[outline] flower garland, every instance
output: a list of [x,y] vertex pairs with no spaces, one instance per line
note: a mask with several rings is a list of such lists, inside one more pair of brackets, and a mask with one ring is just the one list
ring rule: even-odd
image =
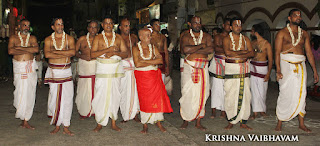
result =
[[21,44],[21,47],[27,47],[28,43],[29,43],[30,33],[27,34],[27,36],[26,41],[24,46],[23,40],[21,36],[20,32],[18,32],[18,36],[20,40]]
[[63,30],[62,41],[61,46],[58,48],[56,44],[55,36],[55,32],[53,32],[51,36],[52,38],[53,44],[56,50],[62,50],[64,46],[65,41],[65,37],[66,35],[64,31]]
[[289,22],[287,25],[287,28],[290,34],[292,41],[292,43],[293,47],[297,46],[297,45],[300,41],[301,40],[302,32],[301,28],[298,26],[298,37],[295,43],[294,41],[295,39],[291,29],[289,25]]
[[88,46],[91,50],[92,47],[90,43],[89,38],[90,33],[88,31],[86,38],[88,45]]
[[237,51],[239,51],[242,45],[242,34],[240,33],[239,41],[239,45],[237,49],[235,49],[235,42],[231,31],[229,34],[229,35],[231,39],[232,43],[232,50]]
[[116,36],[115,32],[113,30],[112,35],[113,35],[112,38],[110,46],[109,45],[107,37],[106,38],[105,33],[103,30],[102,33],[105,43],[107,46],[107,48],[114,45],[115,40]]
[[141,43],[141,42],[140,40],[137,44],[140,52],[140,57],[141,55],[142,59],[146,60],[150,60],[152,56],[152,45],[150,44],[148,44],[149,50],[149,54],[150,52],[149,57],[145,58],[147,57],[144,57],[142,48]]
[[198,38],[199,39],[196,39],[194,34],[193,33],[191,28],[190,30],[190,34],[192,37],[195,45],[200,45],[202,41],[203,36],[203,32],[204,31],[200,30],[200,34]]

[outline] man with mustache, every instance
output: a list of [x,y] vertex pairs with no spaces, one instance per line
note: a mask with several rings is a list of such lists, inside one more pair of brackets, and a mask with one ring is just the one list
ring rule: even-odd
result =
[[71,57],[75,55],[75,42],[73,37],[69,35],[64,32],[64,24],[62,18],[54,18],[51,24],[51,28],[55,31],[49,36],[45,40],[45,45],[44,50],[45,56],[48,60],[49,66],[46,72],[45,79],[45,84],[49,84],[50,90],[49,89],[48,106],[48,116],[52,118],[50,124],[55,125],[55,129],[51,131],[51,135],[57,133],[60,129],[60,125],[64,125],[63,133],[67,134],[71,136],[74,135],[69,129],[72,112],[73,104],[74,88],[72,79],[71,62]]
[[13,62],[14,84],[15,88],[14,93],[14,100],[13,104],[16,109],[15,117],[21,119],[22,121],[21,127],[29,129],[36,129],[31,126],[28,122],[32,116],[35,102],[36,91],[37,79],[37,75],[36,71],[37,67],[36,62],[34,58],[34,53],[38,53],[39,49],[36,37],[30,34],[29,29],[30,31],[30,23],[27,19],[20,20],[19,27],[20,31],[15,35],[10,36],[8,47],[8,54],[13,56]]
[[301,15],[301,11],[298,9],[292,9],[289,13],[288,18],[289,22],[286,27],[279,31],[276,37],[275,42],[275,54],[276,74],[277,80],[279,84],[280,91],[277,103],[276,112],[278,120],[278,123],[275,130],[277,131],[281,131],[282,125],[282,121],[288,121],[298,116],[299,124],[299,129],[309,133],[312,131],[304,125],[304,117],[306,113],[305,109],[306,103],[306,79],[307,75],[305,61],[307,57],[310,64],[313,70],[314,83],[318,83],[319,79],[315,63],[314,57],[312,53],[310,42],[310,38],[307,31],[301,29],[299,25],[302,20]]

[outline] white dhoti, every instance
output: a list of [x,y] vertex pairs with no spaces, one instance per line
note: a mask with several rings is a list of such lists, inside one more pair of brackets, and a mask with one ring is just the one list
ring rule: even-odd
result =
[[85,118],[86,117],[91,117],[92,114],[94,114],[92,108],[91,104],[94,96],[95,81],[96,61],[96,60],[87,61],[80,58],[78,63],[79,65],[79,77],[77,87],[77,95],[75,101],[79,113],[81,117]]
[[240,122],[245,125],[250,115],[250,104],[251,100],[250,83],[250,78],[249,80],[250,73],[249,64],[248,62],[240,63],[228,63],[228,60],[226,60],[225,73],[225,82],[224,86],[225,92],[225,109],[227,116],[228,121],[232,124],[236,124],[236,123]]
[[182,89],[181,90],[182,96],[179,101],[181,106],[180,111],[181,116],[183,120],[188,121],[192,121],[199,118],[203,118],[205,114],[205,104],[207,99],[209,95],[209,78],[207,60],[205,59],[200,58],[193,61],[185,60],[186,62],[184,64],[184,69],[181,78]]
[[122,59],[122,63],[124,68],[125,73],[123,78],[121,78],[121,83],[120,90],[121,96],[120,105],[120,109],[122,116],[123,120],[126,121],[133,119],[139,111],[139,102],[137,90],[136,82],[134,74],[134,63],[132,58],[128,58],[123,60]]
[[42,80],[42,76],[43,66],[43,62],[41,61],[36,61],[36,63],[38,67],[39,68],[35,71],[37,72],[38,82],[41,82]]
[[146,113],[141,111],[140,113],[141,119],[141,123],[144,124],[151,123],[149,124],[154,124],[160,121],[164,121],[164,118],[163,113]]
[[[46,72],[45,77],[45,84],[49,84],[50,90],[49,89],[48,108],[48,116],[52,118],[50,124],[53,125],[60,126],[62,123],[65,127],[70,126],[71,114],[72,116],[73,102],[74,90],[72,78],[72,72],[70,66],[70,64],[49,64],[49,66]],[[51,67],[64,67],[62,66],[68,67],[70,67],[66,69],[64,68],[62,69],[54,69]]]
[[209,78],[211,78],[211,108],[215,108],[219,110],[224,111],[224,97],[225,93],[224,88],[224,84],[225,66],[225,56],[219,55],[214,55],[214,57],[211,62],[210,65],[209,70],[213,75],[214,76]]
[[97,123],[103,126],[106,126],[110,116],[113,120],[117,120],[118,116],[118,111],[119,109],[121,96],[120,91],[120,78],[124,76],[124,72],[123,67],[121,61],[121,57],[117,56],[113,56],[109,59],[103,59],[97,58],[95,91],[94,98],[92,102],[92,107],[95,114],[95,118]]
[[251,86],[252,102],[251,100],[252,107],[252,111],[255,112],[266,112],[266,101],[268,85],[268,81],[264,82],[264,79],[266,75],[268,72],[268,61],[251,61],[250,68],[250,72],[251,76],[250,78]]
[[276,112],[277,116],[280,121],[288,121],[292,119],[298,115],[298,114],[303,117],[306,113],[305,109],[306,103],[305,98],[306,100],[306,82],[307,74],[306,70],[305,59],[306,59],[304,55],[286,54],[280,54],[280,63],[281,71],[283,78],[279,80],[279,87],[280,93],[277,102]]
[[20,119],[23,120],[29,121],[32,116],[35,102],[36,92],[37,79],[36,68],[36,64],[35,60],[23,61],[17,61],[13,59],[13,67],[14,79],[13,83],[15,87],[14,93],[14,100],[13,104],[16,109],[16,112],[15,117]]

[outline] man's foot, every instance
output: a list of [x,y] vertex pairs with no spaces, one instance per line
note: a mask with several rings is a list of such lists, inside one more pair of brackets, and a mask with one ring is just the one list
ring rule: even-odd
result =
[[143,129],[144,130],[140,131],[142,134],[147,134],[148,130],[148,128],[147,124],[143,124]]
[[233,124],[229,123],[228,126],[227,126],[223,129],[227,130],[230,130],[233,126]]
[[207,128],[201,125],[201,124],[198,125],[198,124],[194,126],[202,131],[206,131]]
[[188,121],[183,121],[183,123],[180,127],[180,129],[186,129],[188,125]]
[[56,126],[56,128],[52,131],[49,133],[53,134],[57,134],[55,133],[59,132],[60,128],[60,126]]
[[243,128],[248,130],[252,130],[253,129],[245,124],[240,124],[240,128]]
[[116,124],[115,120],[112,120],[111,129],[115,130],[116,131],[121,131],[121,127],[120,129]]
[[64,127],[63,132],[63,134],[69,134],[67,135],[73,136],[75,134],[71,132],[68,128],[69,127]]
[[138,122],[139,123],[142,121],[138,118],[138,114],[137,114],[134,119],[134,121]]
[[220,119],[221,118],[226,118],[226,112],[225,111],[221,111]]
[[278,120],[277,127],[276,125],[275,131],[281,132],[282,128],[282,121]]
[[102,129],[102,125],[98,124],[97,123],[97,127],[92,131],[97,132],[98,132]]
[[27,121],[23,120],[25,121],[22,121],[22,125],[21,123],[20,127],[29,129],[34,130],[35,128],[33,126],[29,125]]
[[300,129],[308,133],[309,133],[313,132],[304,125],[303,126],[299,126],[299,130]]
[[252,116],[251,115],[249,119],[254,120],[256,117],[257,119],[258,113],[256,112],[254,112]]
[[213,119],[216,117],[216,109],[214,108],[212,108],[212,116],[211,114],[210,118]]
[[166,132],[166,130],[162,125],[160,121],[159,120],[156,124],[158,128],[159,128],[161,132]]
[[123,121],[119,122],[123,124],[128,122],[129,121],[121,120]]
[[269,116],[264,112],[260,112],[260,115],[264,117],[264,118]]

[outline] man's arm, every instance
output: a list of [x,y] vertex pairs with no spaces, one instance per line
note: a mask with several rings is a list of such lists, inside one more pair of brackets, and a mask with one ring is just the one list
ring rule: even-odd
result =
[[215,46],[213,44],[211,35],[206,35],[205,39],[206,37],[206,47],[198,50],[199,51],[194,52],[200,54],[206,54],[204,55],[211,54],[215,51],[214,50],[213,46]]
[[67,41],[69,42],[67,44],[69,45],[65,46],[69,49],[67,50],[54,50],[51,52],[59,55],[64,55],[66,57],[71,57],[75,56],[75,49],[76,51],[75,46],[75,41],[73,37],[71,36],[69,36]]
[[11,38],[10,36],[8,47],[8,54],[11,55],[20,55],[32,53],[37,53],[38,51],[38,47],[19,47],[15,46],[15,41],[14,43],[15,39],[13,35]]
[[127,48],[123,39],[119,34],[118,36],[120,43],[120,52],[114,52],[110,53],[113,54],[110,56],[116,55],[121,57],[122,59],[127,57],[128,55]]
[[265,83],[266,82],[269,80],[272,68],[273,62],[273,58],[272,49],[270,43],[267,42],[266,44],[266,48],[268,61],[268,71],[264,79]]
[[282,79],[283,76],[281,72],[280,63],[280,55],[282,48],[283,44],[282,46],[284,35],[281,30],[277,33],[275,41],[275,57],[276,73],[277,80],[278,82],[281,78]]
[[38,53],[39,51],[39,49],[36,37],[34,36],[30,36],[30,46],[26,47],[19,47],[21,46],[14,48],[18,50],[23,50],[29,53]]
[[183,53],[188,54],[192,54],[199,50],[200,49],[204,48],[205,46],[206,48],[205,44],[195,45],[187,45],[189,44],[188,41],[187,37],[184,35],[182,39],[182,42],[179,44],[182,44],[181,49],[182,47]]
[[141,62],[140,60],[140,62],[148,64],[148,66],[151,65],[158,65],[163,64],[163,60],[162,56],[159,51],[157,47],[153,47],[155,48],[152,50],[156,51],[154,53],[155,55],[155,59],[148,60],[144,60],[140,57]]
[[115,46],[112,46],[108,48],[102,50],[98,50],[99,44],[99,39],[97,35],[94,39],[91,50],[90,55],[91,53],[91,58],[93,59],[98,57],[106,53],[109,53],[117,49],[116,48]]
[[314,76],[314,83],[316,83],[320,80],[319,79],[315,63],[314,57],[311,49],[310,42],[309,34],[305,31],[302,33],[304,33],[306,37],[305,38],[305,44],[304,48],[305,46],[306,55],[311,66],[313,70]]
[[165,60],[166,63],[164,64],[166,65],[165,68],[165,75],[168,76],[170,72],[169,69],[169,65],[170,67],[169,62],[170,64],[169,59],[169,54],[167,46],[167,40],[165,36],[163,35],[162,35],[164,38],[164,45],[163,43],[164,46]]
[[53,53],[51,49],[50,48],[50,42],[51,44],[50,38],[47,37],[45,40],[44,51],[45,58],[52,59],[56,59],[63,58],[67,57],[63,55],[60,55]]
[[[229,49],[230,47],[230,41],[229,37],[225,37],[223,41],[224,51],[226,56],[230,57],[241,58],[250,58],[254,56],[254,52],[251,45],[250,41],[246,36],[245,38],[247,46],[247,50],[234,51]],[[224,48],[227,47],[229,48]]]
[[223,41],[221,37],[221,35],[217,35],[215,36],[214,37],[214,45],[213,43],[214,48],[214,52],[224,52],[223,45]]
[[163,64],[163,62],[162,57],[157,49],[153,49],[155,50],[155,55],[156,53],[155,59],[151,60],[144,60],[140,57],[140,53],[137,46],[133,47],[133,57],[134,63],[136,67],[145,67],[150,65],[154,65]]
[[83,41],[83,37],[80,37],[78,41],[76,43],[76,47],[75,45],[76,49],[75,51],[77,51],[75,53],[77,54],[75,54],[77,58],[80,58],[81,57],[81,53],[80,55],[79,51],[81,47],[81,42]]

